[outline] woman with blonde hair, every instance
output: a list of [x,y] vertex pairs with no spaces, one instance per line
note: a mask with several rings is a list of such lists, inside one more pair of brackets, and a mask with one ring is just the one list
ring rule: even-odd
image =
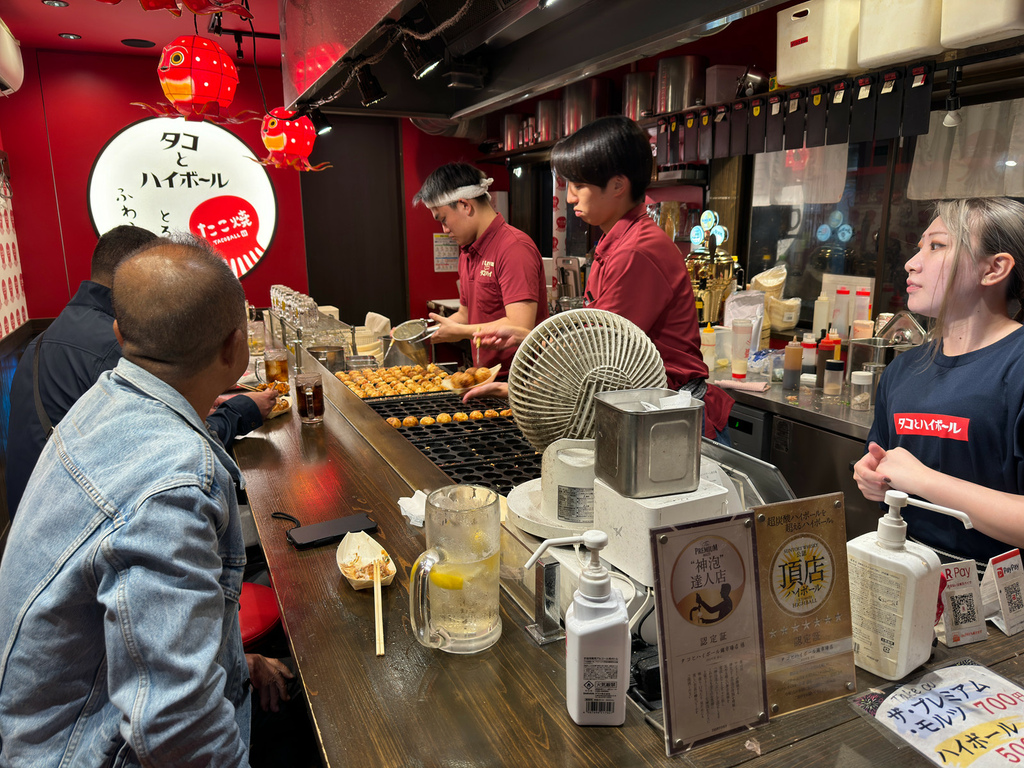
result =
[[1024,543],[1024,328],[1021,324],[1024,283],[1024,204],[1005,198],[951,200],[937,204],[935,218],[922,236],[918,252],[906,262],[908,310],[934,319],[928,343],[899,355],[886,369],[879,384],[867,454],[855,465],[854,477],[866,499],[881,501],[887,489],[899,490],[940,505],[962,510],[970,516],[975,529],[967,530],[954,518],[908,506],[904,511],[909,537],[933,548],[943,559],[974,559],[984,566],[990,558]]

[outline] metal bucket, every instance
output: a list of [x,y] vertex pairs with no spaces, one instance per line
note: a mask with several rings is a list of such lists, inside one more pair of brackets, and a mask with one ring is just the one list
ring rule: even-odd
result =
[[381,340],[384,345],[385,351],[383,362],[384,367],[390,367],[408,365],[420,365],[425,367],[429,361],[430,350],[428,342],[423,338],[408,340],[393,339],[389,336],[382,336]]
[[537,102],[536,131],[536,138],[538,142],[550,142],[560,138],[561,120],[560,121],[561,105],[560,100],[543,100]]
[[702,56],[687,55],[660,59],[657,68],[657,89],[656,110],[657,114],[669,114],[703,103],[705,99],[705,77],[708,61]]
[[332,346],[324,345],[322,346],[312,346],[307,348],[307,352],[315,358],[326,368],[331,372],[337,372],[345,369],[345,357],[344,348],[340,346]]
[[592,78],[587,80],[568,84],[563,91],[563,136],[569,136],[584,125],[594,120],[600,115],[607,113],[609,81],[602,78]]
[[652,96],[654,72],[632,72],[625,75],[623,85],[623,97],[622,114],[635,121],[639,121],[645,116],[653,114]]
[[505,114],[502,118],[503,140],[503,150],[507,152],[520,148],[520,143],[519,138],[522,119],[520,114]]

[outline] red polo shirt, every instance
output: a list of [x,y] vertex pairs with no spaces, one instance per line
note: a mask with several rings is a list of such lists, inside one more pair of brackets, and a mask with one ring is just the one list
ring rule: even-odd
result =
[[[460,287],[460,303],[467,308],[469,325],[479,325],[505,316],[507,304],[525,301],[537,301],[536,324],[548,317],[547,294],[544,278],[544,270],[539,251],[529,236],[506,223],[499,213],[484,232],[474,243],[460,249],[459,269]],[[482,348],[475,352],[477,365],[490,367],[501,362],[502,374],[506,376],[516,349],[499,351]]]
[[[694,295],[683,256],[669,238],[645,213],[645,204],[640,204],[615,223],[598,243],[587,285],[588,306],[618,314],[640,327],[652,340],[663,358],[670,388],[677,388],[694,379],[707,379],[708,373],[700,352],[699,329]],[[708,390],[704,398],[706,421],[704,433],[711,438],[726,426],[733,399],[722,390],[708,383]]]

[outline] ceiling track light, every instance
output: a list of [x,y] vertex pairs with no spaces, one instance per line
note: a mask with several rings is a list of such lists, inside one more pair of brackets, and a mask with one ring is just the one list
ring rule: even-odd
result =
[[369,67],[364,65],[359,67],[357,71],[357,82],[361,97],[361,103],[363,107],[368,107],[386,98],[387,94],[380,85],[378,81],[371,71]]
[[402,35],[401,42],[404,54],[412,69],[414,79],[418,80],[432,71],[441,63],[443,56],[437,52],[437,47],[428,41],[421,42],[407,35]]
[[487,71],[482,67],[476,66],[462,62],[453,61],[441,75],[448,88],[480,90],[484,87],[484,78]]
[[323,135],[332,131],[333,126],[319,108],[314,108],[309,112],[308,116],[313,125],[317,135]]
[[956,85],[961,77],[961,68],[958,66],[951,69],[949,73],[949,90],[947,95],[945,107],[946,111],[942,121],[943,125],[950,128],[958,126],[962,123],[962,117],[960,112],[961,106],[961,101],[959,96],[956,91]]

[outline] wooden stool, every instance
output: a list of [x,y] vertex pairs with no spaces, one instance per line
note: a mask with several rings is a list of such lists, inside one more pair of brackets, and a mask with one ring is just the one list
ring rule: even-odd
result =
[[240,600],[239,622],[245,651],[250,652],[280,624],[280,614],[273,589],[264,585],[247,582],[243,582]]

